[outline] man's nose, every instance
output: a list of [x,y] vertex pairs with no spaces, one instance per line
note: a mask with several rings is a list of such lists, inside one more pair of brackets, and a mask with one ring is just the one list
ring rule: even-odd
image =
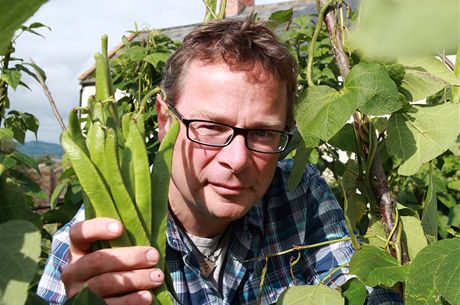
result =
[[230,143],[226,146],[221,148],[221,150],[218,155],[219,161],[220,163],[229,169],[234,173],[240,172],[246,168],[249,164],[251,151],[247,147],[245,141],[245,137],[240,134],[235,136]]

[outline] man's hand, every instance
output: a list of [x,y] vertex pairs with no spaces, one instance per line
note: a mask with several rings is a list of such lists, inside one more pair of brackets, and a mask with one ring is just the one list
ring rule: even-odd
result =
[[133,304],[140,305],[144,304],[150,305],[153,295],[147,290],[160,286],[165,278],[163,272],[155,267],[159,259],[159,254],[157,250],[151,247],[145,246],[102,249],[91,253],[91,246],[95,241],[116,239],[123,232],[123,228],[119,221],[108,218],[97,218],[77,223],[70,228],[70,247],[69,252],[70,258],[69,265],[62,271],[62,279],[64,283],[67,295],[69,298],[79,292],[86,283],[91,290],[105,299],[108,305],[128,305]]

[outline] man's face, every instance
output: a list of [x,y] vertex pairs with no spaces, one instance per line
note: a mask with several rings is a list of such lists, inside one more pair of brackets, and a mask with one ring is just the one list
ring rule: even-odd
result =
[[[279,154],[267,154],[251,151],[246,147],[244,136],[238,134],[227,147],[212,147],[194,143],[187,139],[185,126],[181,124],[174,151],[171,182],[169,196],[171,207],[186,229],[192,233],[199,234],[203,230],[196,227],[228,223],[243,216],[265,193],[273,177]],[[175,103],[176,109],[187,119],[203,119],[242,128],[255,128],[283,130],[286,124],[287,101],[285,83],[279,81],[257,65],[251,72],[231,71],[225,63],[208,65],[193,61],[183,81],[180,97]]]

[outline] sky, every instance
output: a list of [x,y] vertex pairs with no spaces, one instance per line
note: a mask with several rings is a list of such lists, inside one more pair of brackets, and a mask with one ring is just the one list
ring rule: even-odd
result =
[[[47,84],[61,114],[66,122],[68,113],[71,109],[79,104],[79,87],[78,76],[93,64],[93,54],[100,51],[100,38],[103,34],[107,34],[109,38],[109,50],[116,46],[127,32],[134,29],[136,22],[140,30],[146,27],[157,29],[201,22],[204,15],[205,7],[202,0],[170,0],[166,1],[152,0],[48,0],[25,24],[40,22],[50,27],[51,31],[45,28],[37,29],[45,38],[25,33],[17,40],[15,56],[28,61],[32,59],[44,70],[47,76]],[[32,113],[39,119],[40,123],[37,140],[54,143],[59,143],[60,128],[42,89],[36,81],[26,75],[22,79],[32,90],[18,87],[16,91],[9,89],[10,109]],[[282,2],[279,0],[256,0],[256,4]],[[35,135],[29,131],[26,136],[26,141],[35,141]]]

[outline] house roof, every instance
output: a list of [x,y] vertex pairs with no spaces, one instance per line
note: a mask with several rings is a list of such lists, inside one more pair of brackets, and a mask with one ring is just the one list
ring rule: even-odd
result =
[[[238,15],[231,18],[244,18],[252,13],[256,13],[261,19],[266,20],[274,12],[281,10],[293,9],[293,18],[297,17],[303,14],[308,14],[316,12],[316,0],[296,0],[294,1],[289,1],[269,4],[250,6],[245,7]],[[182,26],[172,27],[161,29],[160,31],[170,38],[175,41],[181,41],[192,29],[199,24],[191,24]],[[79,76],[80,84],[82,85],[89,84],[93,84],[94,80],[92,76],[95,70],[95,65],[93,65]],[[145,31],[140,31],[142,32],[132,33],[127,37],[129,41],[145,40],[149,32]],[[124,46],[122,42],[109,52],[110,58],[116,55],[119,50]]]

